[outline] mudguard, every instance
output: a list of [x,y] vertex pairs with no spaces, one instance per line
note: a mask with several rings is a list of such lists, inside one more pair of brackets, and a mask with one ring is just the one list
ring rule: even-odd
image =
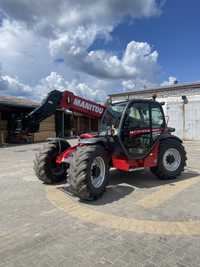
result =
[[80,139],[78,144],[74,146],[70,147],[67,149],[62,153],[57,156],[56,163],[59,164],[63,163],[63,162],[67,163],[71,164],[70,163],[72,159],[73,153],[78,147],[82,146],[86,146],[98,144],[102,145],[106,150],[111,151],[112,151],[112,141],[109,140],[107,136],[107,138],[105,137],[99,136],[99,137]]
[[176,136],[169,133],[165,133],[161,135],[160,134],[159,140],[162,141],[160,140],[170,139],[174,139],[180,142],[181,144],[183,142],[180,138]]
[[109,142],[109,141],[106,137],[100,136],[98,137],[94,137],[90,138],[80,139],[79,143],[82,144],[86,145],[86,144],[90,145],[95,144],[104,144],[102,145],[107,146]]
[[56,137],[54,138],[49,138],[46,140],[50,143],[58,143],[59,147],[60,147],[60,151],[61,151],[61,147],[64,147],[66,149],[70,148],[71,146],[67,140],[63,138]]
[[52,137],[54,138],[49,138],[46,140],[50,143],[54,142],[58,142],[69,143],[66,139],[57,137]]

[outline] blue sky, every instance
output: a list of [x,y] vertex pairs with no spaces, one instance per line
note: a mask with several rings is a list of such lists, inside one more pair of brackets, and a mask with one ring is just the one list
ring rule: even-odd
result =
[[92,49],[98,49],[103,47],[109,50],[115,49],[120,54],[121,51],[125,49],[127,43],[134,39],[136,41],[141,42],[147,42],[159,52],[159,62],[162,67],[162,74],[160,78],[166,78],[170,73],[176,77],[179,82],[189,82],[200,81],[200,1],[196,0],[187,1],[185,0],[177,0],[173,1],[166,1],[162,9],[162,15],[155,17],[134,20],[128,19],[124,22],[119,24],[112,33],[113,40],[106,44],[103,40],[98,40],[93,44]]
[[196,0],[187,1],[181,0],[105,0],[98,1],[88,0],[60,0],[56,1],[52,0],[35,1],[29,0],[1,0],[0,5],[1,22],[0,27],[0,95],[13,95],[38,99],[42,98],[51,90],[55,89],[62,90],[69,89],[76,94],[103,102],[107,94],[125,91],[138,90],[172,84],[177,79],[179,83],[199,81],[200,49],[199,50],[200,36],[199,32],[200,24],[200,2]]

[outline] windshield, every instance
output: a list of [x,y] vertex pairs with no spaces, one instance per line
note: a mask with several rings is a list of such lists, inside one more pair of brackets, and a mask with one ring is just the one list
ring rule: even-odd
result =
[[122,113],[127,103],[128,102],[121,102],[123,103],[118,103],[109,105],[106,110],[103,117],[101,122],[100,133],[102,135],[106,135],[111,128],[117,130],[118,130],[119,126],[120,118],[121,120]]

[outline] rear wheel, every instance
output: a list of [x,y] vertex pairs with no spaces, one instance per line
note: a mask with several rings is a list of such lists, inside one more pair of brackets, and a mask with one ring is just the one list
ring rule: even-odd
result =
[[57,164],[56,162],[56,158],[59,154],[71,146],[66,142],[53,142],[51,143],[45,144],[43,147],[35,157],[34,164],[34,170],[37,177],[42,181],[47,184],[51,184],[62,181],[66,176],[66,172],[68,167],[66,164]]
[[183,171],[186,164],[186,154],[185,150],[183,146],[179,141],[172,139],[168,139],[161,141],[159,150],[157,166],[150,169],[159,179],[174,179],[181,174],[182,170]]
[[71,189],[75,195],[77,195],[80,199],[85,200],[89,200],[94,199],[100,197],[103,193],[108,182],[109,178],[109,161],[108,154],[102,146],[98,145],[92,145],[86,146],[78,147],[76,151],[74,152],[72,161],[69,168],[68,173],[69,174],[68,179]]

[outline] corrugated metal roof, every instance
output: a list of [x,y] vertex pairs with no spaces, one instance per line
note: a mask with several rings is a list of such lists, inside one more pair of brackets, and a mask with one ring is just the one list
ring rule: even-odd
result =
[[110,94],[109,97],[119,96],[132,95],[138,95],[142,93],[152,93],[160,92],[171,91],[179,89],[192,89],[199,88],[200,90],[200,82],[196,82],[196,83],[176,84],[175,84],[168,86],[163,86],[155,88],[144,89],[129,91],[124,92],[120,93]]
[[2,105],[7,106],[11,106],[15,107],[13,106],[20,107],[34,108],[40,105],[39,104],[39,103],[35,101],[30,100],[30,99],[14,97],[12,96],[0,96],[0,106]]

